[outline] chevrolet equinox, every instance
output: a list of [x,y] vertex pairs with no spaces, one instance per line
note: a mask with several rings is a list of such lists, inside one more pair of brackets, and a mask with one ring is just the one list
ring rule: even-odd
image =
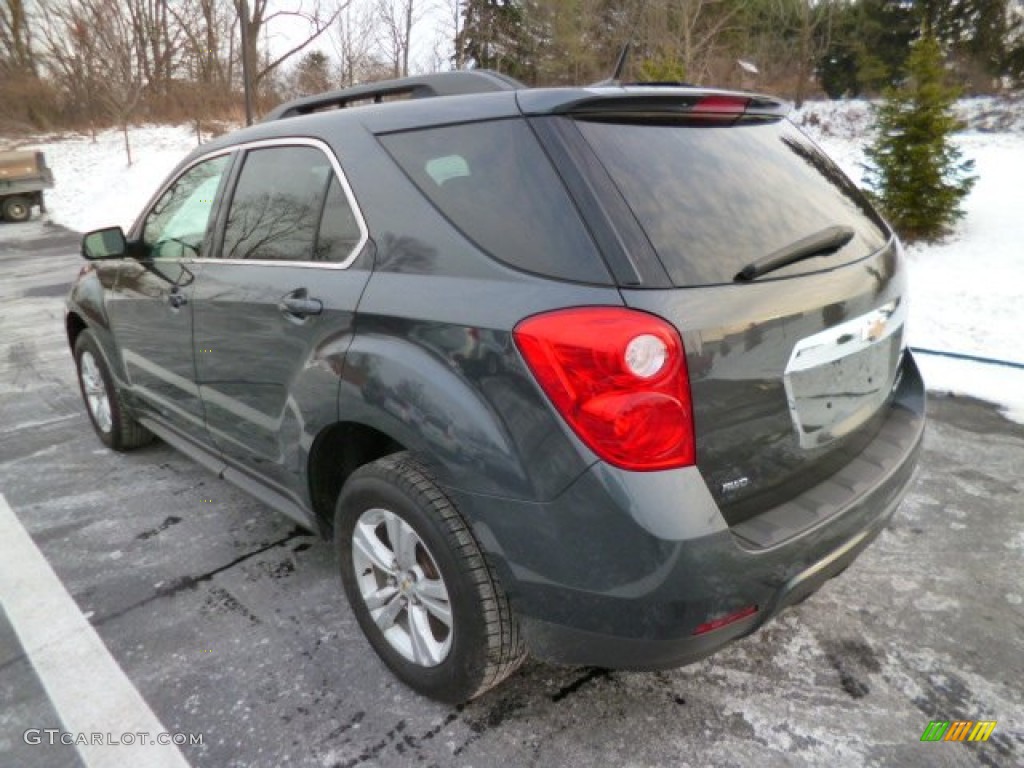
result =
[[367,85],[287,102],[258,124],[198,147],[168,177],[127,234],[117,227],[86,234],[84,267],[68,298],[66,328],[88,414],[101,441],[116,451],[143,445],[155,436],[335,543],[344,591],[369,643],[398,678],[423,695],[462,702],[500,683],[529,655],[557,663],[643,670],[688,664],[753,631],[845,569],[886,525],[911,483],[924,427],[923,383],[905,342],[906,274],[899,240],[852,182],[786,118],[786,104],[766,96],[682,86],[529,89],[496,73],[472,70]]

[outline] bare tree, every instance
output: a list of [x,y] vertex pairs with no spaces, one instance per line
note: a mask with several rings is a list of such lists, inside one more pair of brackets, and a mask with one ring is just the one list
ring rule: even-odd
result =
[[[452,59],[452,63],[455,69],[463,69],[466,63],[462,46],[458,45],[456,41],[460,40],[463,32],[465,11],[465,0],[444,0],[443,6],[444,10],[444,17],[437,34],[454,47],[454,53]],[[439,57],[441,47],[440,42],[435,42],[435,60]]]
[[24,0],[3,0],[0,4],[0,72],[19,72],[35,74],[37,70],[33,53],[31,28]]
[[797,81],[794,91],[794,101],[797,108],[802,106],[806,95],[807,87],[814,72],[814,62],[829,47],[834,6],[832,2],[816,0],[799,0],[798,37],[798,58],[796,70]]
[[835,0],[760,0],[748,3],[744,10],[743,28],[739,37],[742,50],[736,52],[757,62],[766,79],[790,90],[793,99],[799,106],[805,98],[814,73],[814,64],[829,46],[833,20],[838,4]]
[[169,0],[121,0],[120,7],[122,15],[126,15],[135,45],[136,65],[146,83],[148,91],[155,94],[165,94],[170,84],[185,37],[184,30],[174,23]]
[[185,0],[185,2],[168,4],[168,8],[184,38],[182,57],[182,65],[187,77],[198,84],[223,89],[230,88],[233,81],[235,45],[234,29],[237,23],[237,17],[233,6],[221,0]]
[[94,127],[97,120],[109,120],[121,125],[124,130],[128,163],[132,162],[127,130],[127,125],[142,97],[146,83],[139,50],[141,43],[134,30],[130,16],[122,13],[118,0],[72,0],[68,2],[49,2],[43,9],[48,22],[44,29],[44,44],[53,76],[74,99]]
[[351,86],[358,82],[376,77],[385,66],[377,53],[377,42],[378,34],[376,28],[378,18],[374,8],[364,3],[349,3],[341,12],[331,32],[331,41],[339,62],[339,72],[342,85]]
[[651,50],[673,57],[680,63],[687,80],[698,83],[707,81],[711,73],[711,66],[722,38],[739,12],[741,4],[724,0],[676,0],[672,2],[661,1],[654,3],[643,3],[644,25]]
[[[254,68],[253,82],[256,87],[276,71],[279,66],[296,54],[302,51],[330,29],[351,0],[313,0],[308,5],[301,1],[296,10],[285,10],[270,6],[270,0],[235,0],[238,16],[246,26],[248,51],[242,51],[243,55],[248,57]],[[283,53],[261,59],[259,55],[259,37],[276,20],[287,18],[306,22],[308,26],[307,34]]]
[[376,11],[379,22],[378,27],[378,41],[382,54],[392,65],[392,74],[395,78],[408,76],[412,33],[413,27],[422,17],[425,9],[414,0],[377,0]]

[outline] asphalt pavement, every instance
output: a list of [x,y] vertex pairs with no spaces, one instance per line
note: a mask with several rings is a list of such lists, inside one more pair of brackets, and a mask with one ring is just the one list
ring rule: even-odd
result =
[[[190,766],[733,766],[1011,766],[1024,764],[1024,430],[981,402],[932,396],[923,459],[915,488],[884,533],[848,571],[756,633],[706,661],[678,670],[641,674],[528,663],[504,685],[465,707],[451,708],[422,699],[397,682],[375,658],[343,597],[331,547],[159,442],[130,454],[113,454],[95,438],[81,403],[63,329],[63,298],[80,265],[76,235],[37,220],[24,225],[0,224],[0,491],[17,525],[27,530],[24,562],[48,564],[70,597],[71,620],[81,622],[123,671],[123,688],[134,690],[168,734],[202,735],[202,744],[182,744],[179,756]],[[115,696],[117,685],[101,680],[78,701],[61,696],[52,667],[80,662],[46,653],[25,621],[26,595],[0,593],[0,766],[93,766],[88,750],[25,736],[27,731],[68,729],[83,708]],[[932,721],[997,721],[984,743],[920,741]],[[13,583],[20,560],[0,562],[0,585]],[[107,721],[113,732],[133,714],[114,710]]]

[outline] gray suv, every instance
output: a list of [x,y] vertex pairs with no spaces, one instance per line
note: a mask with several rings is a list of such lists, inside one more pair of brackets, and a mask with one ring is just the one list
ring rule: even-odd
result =
[[911,482],[924,429],[923,383],[905,342],[906,274],[898,239],[845,175],[785,117],[785,105],[770,97],[688,87],[620,86],[531,90],[494,73],[477,70],[374,84],[285,103],[260,124],[201,146],[177,167],[132,228],[94,231],[83,238],[85,266],[68,299],[66,325],[89,415],[102,442],[118,451],[157,437],[336,544],[344,590],[369,642],[398,678],[425,695],[455,703],[477,696],[512,673],[528,653],[551,662],[651,670],[693,662],[757,628],[846,568],[886,525]]

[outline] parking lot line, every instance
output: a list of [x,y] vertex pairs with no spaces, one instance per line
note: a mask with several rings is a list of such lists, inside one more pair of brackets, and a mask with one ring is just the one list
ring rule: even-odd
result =
[[79,608],[4,498],[0,493],[0,600],[28,657],[62,723],[27,723],[26,728],[53,729],[61,726],[67,740],[73,740],[83,762],[89,768],[119,768],[126,765],[141,768],[188,768],[188,764],[175,744],[157,744],[158,735],[167,731],[125,674]]

